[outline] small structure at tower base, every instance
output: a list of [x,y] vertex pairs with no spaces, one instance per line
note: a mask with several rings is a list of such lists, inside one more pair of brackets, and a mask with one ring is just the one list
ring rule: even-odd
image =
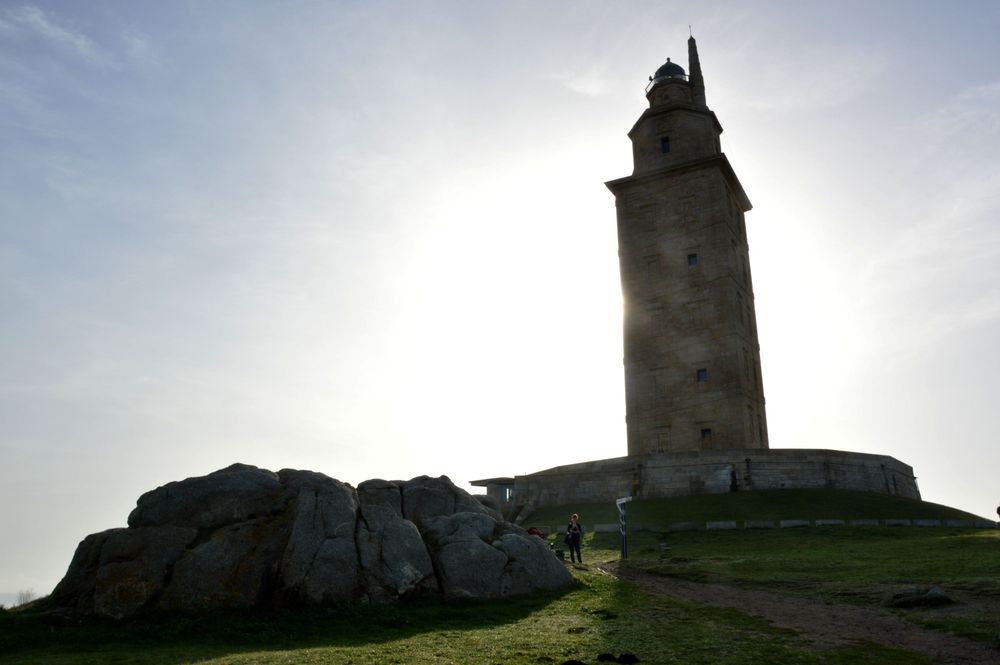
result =
[[920,494],[912,467],[890,456],[823,449],[756,449],[692,451],[627,456],[565,465],[521,476],[471,481],[472,485],[486,488],[486,493],[502,503],[538,508],[544,506],[583,503],[613,502],[617,497],[629,495],[640,499],[772,489],[824,488],[876,492],[920,500]]

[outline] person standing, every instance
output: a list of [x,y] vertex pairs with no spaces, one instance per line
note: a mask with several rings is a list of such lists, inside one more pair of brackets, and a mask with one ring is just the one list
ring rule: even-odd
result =
[[567,526],[565,541],[569,548],[570,552],[571,562],[582,563],[581,545],[582,541],[583,529],[582,525],[580,525],[578,515],[574,513],[571,515],[569,524]]

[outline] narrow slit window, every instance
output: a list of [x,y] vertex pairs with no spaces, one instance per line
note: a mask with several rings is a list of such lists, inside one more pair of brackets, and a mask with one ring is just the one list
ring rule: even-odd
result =
[[708,372],[707,368],[701,368],[696,370],[696,378],[698,382],[708,382]]
[[661,153],[666,154],[670,152],[670,141],[669,137],[661,137],[660,141]]
[[697,253],[692,253],[687,255],[687,265],[690,267],[697,266],[699,262],[699,257]]

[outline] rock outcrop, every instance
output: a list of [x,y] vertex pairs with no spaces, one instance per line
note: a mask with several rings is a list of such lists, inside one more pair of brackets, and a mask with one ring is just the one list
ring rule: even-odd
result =
[[571,577],[543,540],[504,520],[494,506],[485,505],[444,478],[419,477],[408,481],[369,480],[354,487],[316,472],[285,469],[276,473],[248,465],[236,464],[205,476],[173,482],[141,495],[126,527],[88,535],[78,546],[67,573],[47,601],[51,606],[121,619],[147,610],[196,610],[327,605],[346,601],[389,602],[416,596],[439,595],[448,598],[494,598],[569,585]]

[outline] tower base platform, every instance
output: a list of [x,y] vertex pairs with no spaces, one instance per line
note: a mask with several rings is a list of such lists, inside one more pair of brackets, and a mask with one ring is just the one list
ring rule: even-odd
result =
[[714,451],[692,451],[619,457],[560,466],[522,476],[471,481],[472,485],[486,488],[486,493],[501,502],[534,507],[612,501],[619,497],[652,498],[767,489],[820,488],[870,491],[916,499],[921,498],[912,467],[890,456],[822,449],[731,449]]

